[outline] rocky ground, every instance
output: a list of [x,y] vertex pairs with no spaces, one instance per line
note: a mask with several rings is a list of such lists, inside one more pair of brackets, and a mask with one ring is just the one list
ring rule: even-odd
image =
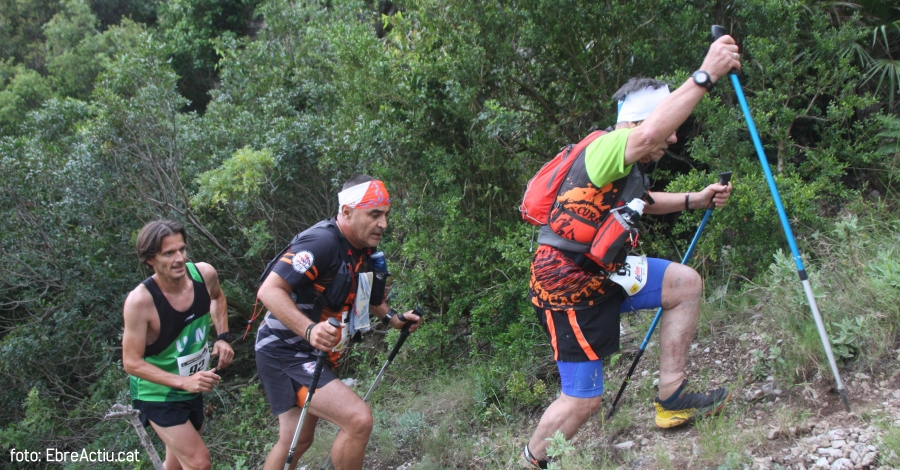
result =
[[[895,363],[882,365],[882,370],[862,372],[841,371],[853,412],[847,412],[836,391],[832,375],[816,377],[809,383],[786,390],[770,376],[761,381],[746,380],[760,355],[753,355],[754,347],[765,348],[762,335],[746,335],[731,340],[720,338],[697,341],[692,347],[688,374],[707,373],[711,384],[729,384],[733,387],[732,401],[724,411],[732,414],[733,434],[731,441],[740,443],[731,451],[743,453],[753,461],[752,469],[885,469],[894,468],[883,464],[890,457],[894,462],[900,451],[884,441],[884,427],[900,428],[900,370]],[[652,422],[654,411],[649,404],[636,412],[632,409],[635,425],[606,444],[633,457],[624,459],[630,468],[657,468],[670,465],[675,468],[718,468],[702,458],[703,439],[709,438],[692,426],[665,432],[643,424]],[[604,440],[602,429],[592,422],[590,433],[593,439]],[[662,451],[671,463],[662,466],[658,457]],[[616,391],[621,381],[618,376],[610,381]],[[646,378],[651,373],[639,366],[638,372]],[[649,346],[646,356],[655,355]]]
[[[620,409],[621,420],[606,422],[599,413],[587,423],[571,443],[581,458],[590,453],[594,464],[562,467],[581,470],[616,468],[629,469],[789,469],[793,470],[844,469],[887,470],[900,453],[900,428],[900,358],[860,371],[859,361],[841,368],[852,412],[846,411],[835,388],[835,382],[826,365],[821,373],[801,384],[780,383],[774,376],[761,376],[761,361],[777,361],[777,348],[783,346],[775,334],[751,333],[731,334],[725,328],[704,334],[692,345],[687,372],[691,380],[712,386],[727,385],[732,389],[731,401],[718,417],[672,430],[659,430],[653,424],[655,412],[651,403],[658,364],[658,349],[651,343],[641,361]],[[510,423],[510,427],[477,432],[484,435],[469,436],[488,449],[459,469],[519,468],[517,454],[520,443],[535,427],[543,409],[535,409],[530,417]],[[621,356],[617,365],[609,368],[604,406],[608,405],[615,395],[645,333],[640,326],[623,334]],[[448,469],[455,467],[425,462],[419,453],[405,450],[399,461],[385,462],[372,455],[365,468],[384,470]],[[440,415],[425,418],[434,425],[441,421]],[[753,332],[768,331],[762,325],[753,325]]]

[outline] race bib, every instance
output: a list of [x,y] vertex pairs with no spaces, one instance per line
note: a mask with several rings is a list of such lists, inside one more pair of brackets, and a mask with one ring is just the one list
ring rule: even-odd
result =
[[200,371],[205,371],[208,367],[210,363],[210,352],[208,347],[204,346],[198,351],[190,355],[182,356],[177,358],[178,371],[180,376],[190,376]]
[[648,264],[646,256],[642,255],[640,256],[627,256],[623,267],[614,273],[610,274],[609,278],[614,282],[622,286],[628,296],[632,296],[639,292],[646,284],[648,271]]
[[358,287],[352,312],[349,319],[349,329],[348,334],[352,337],[356,331],[367,332],[370,328],[370,313],[369,309],[371,298],[373,272],[358,273]]

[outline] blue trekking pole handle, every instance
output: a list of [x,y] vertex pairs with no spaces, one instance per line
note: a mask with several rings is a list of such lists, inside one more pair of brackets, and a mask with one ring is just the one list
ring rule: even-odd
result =
[[[316,363],[315,367],[304,403],[302,408],[300,417],[289,448],[284,467],[284,470],[289,470],[302,427],[305,421],[311,401],[317,387],[326,359],[329,355],[328,351],[323,351],[319,350],[317,354]],[[334,318],[328,318],[328,324],[340,330],[341,326],[340,322]]]
[[[606,419],[611,418],[615,411],[617,405],[635,370],[637,365],[644,353],[651,337],[657,326],[661,318],[663,312],[663,308],[659,307],[639,349],[623,382],[615,398],[607,411]],[[714,208],[714,202],[710,200],[704,215],[694,236],[689,246],[682,259],[681,264],[687,264],[712,213]],[[724,172],[720,174],[720,184],[727,186],[733,173],[729,172]]]
[[[815,320],[818,332],[837,386],[840,397],[847,411],[851,411],[845,388],[840,376],[829,340],[803,263],[779,193],[760,139],[757,129],[753,120],[737,74],[733,71],[728,75],[731,81],[747,124],[757,155],[759,159],[778,213],[779,218],[797,268],[798,273]],[[717,25],[713,25],[711,31],[714,41],[726,33],[724,27]]]

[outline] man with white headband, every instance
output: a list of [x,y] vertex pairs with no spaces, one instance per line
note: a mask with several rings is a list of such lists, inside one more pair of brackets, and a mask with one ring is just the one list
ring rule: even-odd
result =
[[712,44],[700,70],[671,94],[667,84],[653,79],[631,79],[613,96],[618,104],[617,125],[590,143],[575,159],[556,196],[547,225],[542,226],[531,270],[530,295],[537,315],[548,335],[561,376],[562,394],[546,411],[522,454],[529,467],[547,468],[547,440],[558,430],[569,440],[600,407],[603,384],[602,358],[619,350],[620,316],[622,312],[663,307],[660,332],[660,371],[655,424],[662,428],[674,427],[718,411],[729,400],[729,391],[723,387],[702,394],[686,391],[685,366],[687,353],[696,331],[702,285],[701,278],[692,268],[660,259],[646,258],[639,281],[645,283],[626,292],[619,276],[631,243],[612,244],[604,251],[602,227],[614,220],[611,209],[624,210],[623,206],[647,214],[661,214],[725,204],[731,192],[731,185],[711,184],[700,192],[679,194],[650,191],[643,165],[660,160],[669,146],[677,141],[676,130],[717,80],[741,66],[737,46],[731,36],[724,36]]
[[[384,324],[400,330],[407,322],[413,322],[411,333],[418,327],[419,317],[411,310],[399,315],[384,302],[386,269],[382,254],[376,250],[387,227],[390,197],[384,183],[369,176],[359,175],[348,180],[339,194],[339,211],[335,218],[322,221],[295,236],[286,249],[270,263],[263,275],[258,297],[269,311],[258,331],[255,349],[259,376],[267,395],[271,410],[279,419],[279,439],[268,455],[264,468],[268,470],[281,469],[285,462],[314,370],[317,350],[331,352],[322,372],[296,447],[292,469],[313,442],[316,424],[321,417],[341,428],[332,446],[331,455],[336,469],[361,469],[365,450],[373,425],[372,413],[365,402],[335,376],[333,370],[341,353],[355,333],[370,329],[369,316],[372,312]],[[340,320],[343,328],[336,328],[326,323],[331,317]]]

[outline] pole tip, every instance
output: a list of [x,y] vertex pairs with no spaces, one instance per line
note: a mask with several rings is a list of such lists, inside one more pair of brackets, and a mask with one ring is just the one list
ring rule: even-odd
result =
[[846,391],[846,388],[840,388],[838,390],[841,400],[843,403],[847,412],[852,412],[848,399]]

